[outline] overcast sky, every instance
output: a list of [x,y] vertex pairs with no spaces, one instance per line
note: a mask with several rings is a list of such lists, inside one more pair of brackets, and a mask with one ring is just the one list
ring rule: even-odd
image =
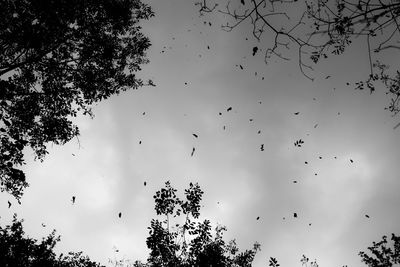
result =
[[[316,79],[312,82],[302,75],[294,59],[285,63],[277,59],[266,65],[263,60],[264,45],[255,41],[244,26],[229,33],[221,31],[219,16],[199,17],[192,1],[170,0],[151,3],[157,15],[143,25],[153,44],[148,54],[151,63],[144,67],[140,77],[153,79],[156,86],[123,93],[99,104],[94,108],[95,118],[77,118],[82,135],[63,146],[49,146],[50,153],[43,163],[33,161],[31,152],[27,150],[25,168],[30,186],[25,192],[21,205],[5,193],[0,194],[1,225],[11,222],[13,212],[25,220],[25,229],[29,236],[39,239],[55,228],[62,238],[56,249],[61,252],[82,250],[92,258],[105,264],[109,258],[146,259],[148,254],[145,243],[151,218],[156,218],[152,196],[169,180],[180,193],[192,182],[198,182],[204,191],[201,218],[227,226],[226,240],[235,238],[241,249],[251,248],[255,240],[262,244],[253,266],[267,266],[269,257],[276,257],[282,267],[301,266],[300,259],[303,254],[318,261],[321,267],[362,266],[358,252],[364,250],[383,235],[399,234],[400,174],[400,129],[392,129],[400,120],[383,109],[389,102],[382,89],[371,95],[366,91],[354,91],[354,82],[368,76],[368,59],[363,41],[344,54],[321,63],[312,74]],[[252,57],[252,48],[255,44],[262,50]],[[295,147],[294,142],[300,139],[304,141],[303,147]],[[75,206],[70,203],[73,194],[76,198]],[[7,199],[14,204],[7,210]],[[397,54],[389,55],[395,63]]]

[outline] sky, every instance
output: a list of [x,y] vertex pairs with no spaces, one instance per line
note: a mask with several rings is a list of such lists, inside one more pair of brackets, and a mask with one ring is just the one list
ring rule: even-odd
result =
[[[148,52],[150,63],[143,67],[140,77],[152,79],[156,85],[122,93],[94,106],[94,119],[79,117],[75,120],[82,134],[63,146],[49,145],[49,154],[43,162],[33,160],[33,154],[27,149],[25,169],[30,186],[26,189],[20,205],[6,193],[0,193],[1,225],[9,223],[14,212],[24,221],[25,232],[31,237],[39,239],[56,229],[62,240],[56,247],[57,252],[82,251],[92,259],[105,264],[111,259],[145,260],[148,255],[146,240],[151,219],[156,217],[152,196],[169,180],[181,195],[190,182],[198,182],[204,192],[200,218],[227,226],[226,241],[235,238],[240,249],[249,249],[255,241],[261,243],[261,250],[256,256],[253,266],[268,266],[268,257],[275,257],[282,266],[301,266],[300,260],[303,254],[317,261],[320,267],[363,266],[358,254],[384,235],[399,234],[400,174],[400,129],[393,129],[400,120],[383,109],[389,102],[383,88],[371,95],[366,91],[355,91],[353,84],[369,75],[367,51],[364,43],[360,40],[344,54],[320,63],[312,74],[314,81],[307,79],[299,70],[296,59],[285,61],[272,58],[270,64],[265,64],[263,56],[268,38],[259,43],[252,38],[247,25],[226,33],[219,28],[224,19],[220,16],[199,17],[192,0],[151,1],[156,16],[143,24],[144,31],[150,38],[152,46]],[[387,52],[387,63],[395,64],[397,55]],[[252,48],[256,45],[261,49],[256,56],[252,56]],[[301,148],[293,145],[298,139],[305,141]],[[76,196],[75,204],[70,203],[72,196]],[[8,210],[7,199],[13,204]]]

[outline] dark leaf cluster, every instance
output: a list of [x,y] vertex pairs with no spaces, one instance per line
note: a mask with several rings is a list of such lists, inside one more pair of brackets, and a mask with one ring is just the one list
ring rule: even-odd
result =
[[21,197],[23,189],[28,186],[23,172],[17,168],[23,164],[23,149],[30,146],[36,157],[42,160],[47,153],[46,143],[63,144],[80,134],[78,128],[71,119],[81,113],[92,116],[91,107],[94,103],[101,101],[128,89],[135,89],[146,84],[135,75],[147,61],[145,52],[150,45],[149,39],[144,36],[138,23],[153,16],[151,8],[139,0],[44,0],[38,1],[16,0],[1,0],[0,19],[0,177],[1,184],[0,190],[9,192],[17,198]]

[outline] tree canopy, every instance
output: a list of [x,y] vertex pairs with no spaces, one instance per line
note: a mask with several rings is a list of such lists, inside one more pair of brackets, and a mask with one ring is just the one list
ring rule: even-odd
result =
[[392,233],[391,240],[393,244],[392,246],[388,246],[387,236],[383,236],[381,241],[372,243],[374,244],[370,247],[368,247],[369,252],[373,254],[371,255],[365,252],[360,252],[359,254],[362,259],[362,262],[366,264],[369,267],[389,267],[396,266],[396,264],[400,264],[400,237]]
[[[153,219],[149,227],[149,235],[146,242],[147,246],[151,251],[146,263],[135,262],[136,266],[180,266],[184,267],[195,266],[240,266],[244,267],[250,266],[253,261],[256,254],[260,249],[260,244],[255,242],[253,248],[240,252],[234,239],[226,243],[223,238],[223,234],[227,230],[225,226],[219,225],[215,227],[215,233],[214,238],[211,231],[212,228],[210,220],[199,221],[201,204],[203,192],[198,184],[189,183],[189,189],[185,189],[185,199],[180,199],[176,194],[177,190],[171,186],[169,180],[163,188],[154,195],[156,214],[165,218],[163,220]],[[182,218],[180,222],[178,218]]]
[[141,31],[140,22],[153,16],[152,8],[138,0],[43,0],[39,1],[17,0],[1,0],[0,21],[0,191],[7,191],[19,200],[27,185],[25,174],[18,168],[24,163],[23,150],[27,146],[34,150],[35,158],[42,160],[47,153],[46,144],[50,142],[57,144],[63,144],[80,134],[78,127],[70,120],[79,113],[92,116],[91,108],[93,104],[125,90],[134,89],[147,84],[152,85],[151,81],[146,82],[136,77],[136,72],[141,69],[141,65],[148,62],[145,52],[150,47],[150,41]]
[[26,237],[23,228],[23,220],[18,220],[15,214],[11,225],[4,226],[4,228],[0,227],[0,266],[9,267],[15,267],[19,266],[30,267],[103,267],[100,264],[92,261],[81,252],[70,252],[66,255],[61,254],[57,257],[54,251],[54,248],[57,242],[60,241],[60,237],[55,235],[55,231],[54,231],[46,237],[42,238],[41,242],[29,237]]
[[305,1],[291,0],[198,0],[194,2],[198,9],[201,16],[212,13],[222,14],[226,24],[222,24],[222,29],[229,32],[243,25],[248,25],[252,35],[259,43],[260,47],[256,46],[252,48],[253,56],[262,48],[265,62],[269,63],[274,57],[286,60],[292,59],[289,50],[296,49],[298,66],[303,75],[313,80],[312,72],[318,62],[326,60],[332,55],[340,55],[358,38],[366,42],[366,55],[368,55],[369,69],[365,79],[354,83],[356,89],[369,89],[371,93],[375,90],[378,82],[384,85],[391,99],[386,108],[393,114],[397,114],[400,110],[400,74],[398,70],[392,69],[379,59],[382,52],[390,51],[397,53],[400,48],[399,44],[400,38],[400,2],[389,0],[374,0],[370,1],[356,0],[309,0]]

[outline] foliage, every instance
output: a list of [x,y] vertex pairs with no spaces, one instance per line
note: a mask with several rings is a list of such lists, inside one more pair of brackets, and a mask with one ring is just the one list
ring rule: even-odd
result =
[[78,127],[72,123],[71,118],[76,117],[79,112],[92,116],[91,108],[93,104],[125,90],[142,86],[146,83],[134,75],[147,60],[145,52],[150,45],[148,38],[144,36],[138,23],[153,16],[151,8],[139,0],[43,0],[39,1],[17,0],[1,0],[0,19],[0,171],[1,191],[7,191],[19,199],[27,185],[25,174],[17,167],[24,164],[23,151],[24,147],[32,147],[35,157],[42,160],[47,153],[46,143],[63,144],[80,134]]
[[396,264],[400,264],[400,236],[397,236],[393,233],[390,240],[393,241],[393,248],[388,246],[387,236],[383,236],[381,241],[377,242],[373,242],[373,245],[367,249],[373,254],[371,256],[364,252],[360,252],[359,254],[361,257],[363,262],[369,267],[390,267]]
[[[188,266],[250,266],[253,261],[256,254],[260,249],[260,245],[256,242],[252,249],[246,250],[240,253],[235,240],[226,243],[223,239],[223,235],[227,228],[219,225],[215,229],[215,236],[213,237],[211,231],[211,222],[208,220],[200,221],[200,203],[202,198],[203,192],[198,184],[189,183],[189,188],[184,191],[185,199],[181,199],[176,195],[176,191],[168,181],[163,188],[154,195],[156,214],[164,217],[164,220],[153,219],[149,228],[149,236],[146,242],[147,246],[151,251],[146,263],[135,262],[136,266],[179,266],[183,267]],[[182,218],[183,222],[178,222],[179,218]]]
[[[400,48],[399,41],[400,28],[398,20],[400,15],[400,2],[389,0],[372,1],[352,0],[308,0],[304,1],[290,0],[203,0],[195,2],[201,15],[217,12],[224,16],[226,23],[222,25],[222,29],[230,31],[245,24],[250,25],[252,33],[255,39],[265,46],[264,59],[267,64],[273,56],[289,61],[288,51],[294,47],[297,48],[297,59],[300,70],[307,77],[313,80],[310,74],[316,63],[326,59],[331,55],[340,55],[358,38],[365,40],[370,69],[368,79],[356,83],[356,89],[362,89],[366,86],[372,93],[375,89],[375,82],[380,80],[387,89],[391,99],[388,109],[394,114],[399,113],[400,83],[398,72],[390,74],[386,72],[383,76],[376,73],[381,71],[384,64],[377,62],[380,52],[389,50],[397,52]],[[253,55],[260,49],[253,47]],[[218,9],[219,5],[224,7]]]
[[42,239],[40,243],[36,240],[25,236],[23,229],[23,220],[17,220],[16,214],[14,216],[12,224],[4,227],[5,228],[0,227],[0,266],[9,267],[15,267],[19,266],[30,267],[92,267],[101,267],[101,265],[90,260],[87,256],[83,256],[81,252],[71,252],[66,255],[60,255],[57,257],[53,250],[60,237],[55,235],[55,231],[46,237]]

